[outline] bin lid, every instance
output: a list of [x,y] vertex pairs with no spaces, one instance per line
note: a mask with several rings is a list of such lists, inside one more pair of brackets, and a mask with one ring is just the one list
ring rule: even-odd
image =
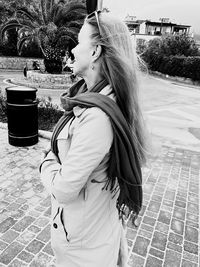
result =
[[29,87],[21,86],[12,86],[14,87],[10,87],[6,88],[6,91],[25,91],[23,92],[32,91],[38,91],[36,90],[38,89]]

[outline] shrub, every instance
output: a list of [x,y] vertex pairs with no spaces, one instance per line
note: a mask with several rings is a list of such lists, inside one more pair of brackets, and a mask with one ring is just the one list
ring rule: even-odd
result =
[[189,56],[200,56],[199,51],[194,39],[186,35],[182,34],[183,35],[171,35],[163,36],[160,38],[155,38],[149,41],[147,47],[145,51],[145,56],[148,58],[149,55],[153,55],[154,53],[154,56],[158,55],[162,57],[165,56],[173,56],[177,55],[182,56],[180,55]]
[[59,109],[58,105],[53,104],[51,99],[49,96],[47,99],[43,98],[38,98],[38,126],[40,130],[45,130],[52,131],[55,125],[63,114],[63,111]]
[[162,61],[162,56],[160,50],[161,52],[161,40],[160,38],[156,38],[149,41],[146,49],[142,55],[142,57],[147,64],[150,69],[155,71],[156,70],[157,70],[160,65]]
[[189,56],[195,56],[199,55],[198,47],[197,46],[194,40],[194,39],[187,35],[183,34],[179,34],[175,35],[171,35],[162,37],[161,41],[162,43],[160,49],[161,47],[161,49],[160,53],[165,56],[177,55],[182,56],[180,55]]
[[194,81],[200,81],[200,56],[193,57],[177,56],[172,56],[168,57],[164,57],[162,58],[162,62],[158,68],[157,70],[160,72],[173,76],[176,76],[189,78],[193,80]]
[[189,57],[185,58],[185,62],[183,63],[185,63],[184,67],[186,74],[187,72],[187,77],[188,77],[195,81],[200,81],[200,56],[196,56],[198,57]]
[[141,54],[145,53],[144,52],[147,48],[147,41],[144,39],[139,38],[139,39],[136,40],[136,48],[137,54],[141,55]]
[[6,98],[4,94],[3,96],[3,94],[0,90],[0,121],[3,122],[7,122],[7,114],[6,110],[7,112],[6,103]]
[[200,65],[199,67],[200,61],[199,62],[200,55],[197,46],[192,38],[186,35],[171,35],[169,36],[165,36],[161,38],[157,38],[150,40],[146,49],[142,55],[142,57],[147,64],[150,69],[154,71],[158,71],[173,76],[178,76],[183,77],[190,78],[195,81],[199,80],[199,71]]
[[[41,131],[42,130],[52,131],[55,125],[60,118],[63,114],[63,111],[59,109],[58,105],[53,104],[51,99],[49,96],[46,100],[46,98],[39,98],[37,99],[38,103],[38,127]],[[0,121],[5,123],[6,121],[7,123],[7,116],[6,97],[0,92]]]

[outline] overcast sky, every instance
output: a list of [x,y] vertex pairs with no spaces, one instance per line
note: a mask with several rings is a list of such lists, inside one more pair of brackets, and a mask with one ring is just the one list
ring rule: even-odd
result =
[[139,19],[149,19],[159,21],[159,18],[169,18],[173,22],[192,26],[192,30],[200,34],[200,0],[136,0],[103,0],[103,6],[109,8],[112,13],[119,16],[123,19],[127,14],[136,16]]

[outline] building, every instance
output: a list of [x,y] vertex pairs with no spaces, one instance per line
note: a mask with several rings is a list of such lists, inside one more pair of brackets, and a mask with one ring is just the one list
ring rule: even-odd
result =
[[183,25],[170,22],[169,18],[162,18],[158,21],[144,20],[137,20],[136,16],[133,16],[127,15],[124,21],[128,27],[131,33],[137,37],[135,38],[141,38],[147,40],[149,40],[162,35],[171,34],[190,34],[190,27],[192,26],[187,25]]

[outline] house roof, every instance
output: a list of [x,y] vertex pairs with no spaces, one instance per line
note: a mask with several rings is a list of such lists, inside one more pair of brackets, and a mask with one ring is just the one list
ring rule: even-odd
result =
[[179,24],[168,22],[158,22],[154,21],[146,20],[146,25],[149,24],[147,25],[158,26],[158,25],[161,26],[159,25],[166,26],[173,26],[183,28],[188,28],[192,26]]
[[162,25],[163,26],[172,26],[177,25],[175,23],[167,22],[158,22],[154,21],[146,20],[146,25],[158,26]]
[[171,27],[173,26],[179,28],[189,28],[192,26],[188,25],[183,25],[170,22],[162,21],[163,22],[159,21],[143,20],[138,20],[137,21],[136,16],[127,15],[124,20],[125,23],[130,25],[134,25],[136,26],[142,24],[144,21],[146,25],[157,26],[162,26],[160,25],[168,27],[170,26]]

